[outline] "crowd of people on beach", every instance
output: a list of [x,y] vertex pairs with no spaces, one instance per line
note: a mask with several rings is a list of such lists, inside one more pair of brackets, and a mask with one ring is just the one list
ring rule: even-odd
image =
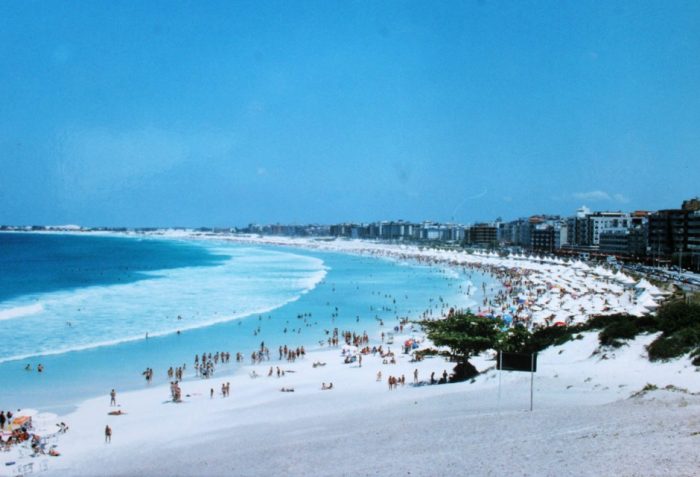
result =
[[[209,378],[213,376],[215,368],[219,363],[226,364],[230,362],[230,352],[218,351],[213,354],[211,353],[202,353],[201,360],[198,354],[195,355],[194,360],[195,375],[205,378]],[[241,360],[238,354],[236,357],[237,361]],[[186,369],[186,365],[183,364],[182,370]],[[180,381],[182,378],[182,373],[180,373]]]
[[56,457],[60,455],[55,444],[50,444],[49,439],[59,434],[62,434],[68,431],[68,427],[64,422],[56,423],[56,427],[54,431],[42,430],[41,434],[35,429],[31,416],[23,415],[20,414],[16,415],[9,411],[0,410],[0,451],[5,452],[11,451],[14,447],[19,446],[27,445],[32,457],[36,457],[42,455],[46,455]]
[[[533,287],[531,268],[505,267],[499,263],[447,261],[433,257],[408,254],[392,254],[400,260],[417,262],[441,270],[447,266],[460,271],[467,280],[472,279],[472,274],[488,275],[495,280],[493,284],[481,283],[481,301],[475,312],[483,315],[496,316],[511,315],[510,325],[533,326],[531,304],[546,293],[552,291],[551,287]],[[386,318],[375,317],[381,330],[378,334],[382,344],[370,345],[370,337],[367,331],[341,330],[337,327],[324,330],[325,338],[320,344],[335,348],[344,345],[341,355],[343,363],[362,367],[363,357],[378,355],[385,366],[397,364],[396,354],[384,345],[392,344],[395,335],[402,335],[410,322],[408,317],[399,317],[397,312],[395,318],[397,322],[392,331],[383,329]],[[207,352],[194,356],[194,375],[205,379],[213,377],[217,364],[230,362],[231,353],[222,351]],[[440,296],[430,300],[430,306],[419,315],[422,319],[439,319],[456,311]],[[171,382],[171,396],[176,403],[181,400],[180,383],[185,376],[187,365],[167,369],[167,375]],[[285,344],[278,347],[277,359],[292,364],[307,354],[304,346],[291,347]],[[386,305],[372,306],[370,311],[396,312],[396,296],[373,289],[371,294],[380,296],[386,301]],[[271,360],[270,351],[263,340],[258,348],[250,353],[250,364],[255,366]],[[393,390],[406,384],[406,375],[395,376],[391,374],[387,378],[389,389]],[[474,285],[469,281],[457,284],[461,293],[470,296],[474,294]],[[285,377],[285,370],[279,366],[269,366],[267,377]],[[427,384],[448,383],[447,371],[443,371],[441,378],[436,378],[433,370]],[[411,339],[402,346],[403,353],[409,355],[421,340]],[[298,313],[297,318],[309,326],[310,313]],[[235,352],[235,359],[238,364],[243,364],[245,355],[241,352]],[[221,394],[225,397],[229,395],[229,383],[222,383]],[[339,316],[339,307],[335,306],[330,316],[331,323]],[[153,378],[153,370],[149,367],[144,373],[148,382]],[[413,384],[419,384],[418,369],[414,369]],[[326,366],[321,361],[313,362],[313,367]],[[249,374],[253,378],[261,376],[253,369]],[[323,382],[321,389],[326,390],[333,387]],[[284,387],[282,392],[292,392],[294,388]],[[567,292],[562,288],[557,291],[563,297]],[[256,337],[261,331],[261,324],[255,329]],[[377,372],[377,381],[381,381],[382,371]],[[527,296],[529,300],[523,300],[523,295]],[[213,397],[213,387],[209,395]],[[288,332],[288,325],[283,331]],[[356,321],[361,321],[358,315]]]

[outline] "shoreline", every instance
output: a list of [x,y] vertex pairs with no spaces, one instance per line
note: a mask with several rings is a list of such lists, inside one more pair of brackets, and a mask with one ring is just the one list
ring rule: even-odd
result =
[[[155,454],[164,458],[175,448],[201,463],[200,452],[211,457],[215,475],[225,475],[229,469],[221,454],[224,444],[244,429],[254,442],[279,427],[290,433],[289,426],[296,426],[301,434],[307,434],[324,419],[348,425],[354,415],[371,415],[382,420],[372,409],[377,406],[390,412],[398,412],[394,419],[402,419],[402,413],[408,413],[412,402],[426,406],[426,412],[437,413],[436,403],[446,400],[454,404],[455,396],[464,394],[473,407],[466,415],[478,420],[505,413],[516,417],[525,407],[521,389],[526,377],[507,372],[503,384],[504,392],[512,395],[502,398],[495,408],[497,373],[492,370],[478,376],[474,382],[413,386],[412,371],[418,368],[420,382],[431,372],[451,371],[452,365],[436,357],[412,364],[407,355],[397,354],[397,365],[387,365],[368,356],[362,366],[344,364],[338,348],[307,352],[307,358],[288,364],[274,360],[260,365],[245,365],[241,372],[208,380],[185,380],[182,385],[185,402],[178,404],[164,402],[168,393],[166,384],[121,394],[116,398],[127,414],[107,417],[108,397],[81,402],[75,412],[61,418],[70,424],[71,430],[58,441],[63,455],[48,461],[50,475],[89,475],[97,469],[86,464],[88,456],[101,455],[115,464],[114,475],[133,475],[135,467],[131,462],[120,470],[118,464],[134,453],[142,456],[140,462],[156,475],[191,475],[174,466],[155,467],[146,456]],[[538,412],[554,412],[561,408],[594,407],[619,402],[641,388],[649,377],[695,391],[693,370],[684,359],[662,365],[641,361],[644,344],[654,337],[639,337],[606,362],[592,358],[591,351],[597,349],[596,336],[590,333],[581,342],[571,343],[543,352],[537,382],[541,382],[535,407]],[[476,264],[494,266],[500,258],[490,256],[460,257],[453,254],[399,247],[389,252],[386,246],[373,247],[364,242],[346,247],[352,252],[323,249],[331,252],[372,254],[401,260],[422,259],[433,265],[460,267]],[[524,263],[536,280],[549,267],[573,267],[561,264]],[[393,391],[387,390],[386,378],[393,374],[406,376],[408,385]],[[115,440],[109,446],[102,442],[100,422],[112,424]],[[268,378],[265,372],[270,364],[283,366],[289,372],[282,378]],[[314,449],[305,449],[303,454],[321,465],[319,473],[335,475],[332,467],[323,467]],[[481,372],[494,365],[488,353],[473,361]],[[223,382],[230,382],[233,390],[231,397],[220,397],[218,390]],[[195,454],[188,451],[192,440],[211,443],[211,448],[198,446]],[[568,286],[590,284],[591,272]],[[258,245],[301,247],[298,241],[283,244],[265,242]],[[321,391],[321,382],[334,382],[333,390]],[[311,367],[312,362],[322,361],[327,364],[321,368]],[[413,334],[396,335],[399,344]],[[280,393],[280,387],[294,388],[294,393]],[[612,375],[603,368],[613,366],[618,370]],[[208,398],[208,388],[215,389],[215,398]],[[590,375],[588,382],[580,378],[581,371]],[[253,379],[247,374],[252,371],[263,377]],[[571,359],[560,365],[562,353]],[[377,370],[383,371],[381,381],[375,379]],[[591,287],[599,293],[605,293],[605,288]],[[542,391],[550,394],[545,399],[538,395]],[[268,472],[281,469],[263,466]],[[350,436],[359,430],[346,429]],[[240,475],[257,475],[239,470]],[[422,475],[431,475],[423,469]]]
[[[486,425],[518,421],[527,416],[528,373],[503,373],[501,394],[498,390],[498,377],[488,352],[473,361],[482,373],[474,382],[412,386],[411,369],[419,368],[419,381],[424,382],[431,371],[450,370],[451,365],[436,357],[412,364],[406,355],[397,355],[397,365],[384,365],[379,357],[366,356],[362,367],[343,364],[339,348],[307,353],[306,358],[290,364],[279,365],[288,371],[283,378],[267,377],[264,372],[270,364],[246,365],[244,373],[207,380],[194,380],[183,382],[184,403],[168,403],[166,385],[117,395],[117,401],[126,414],[117,417],[105,415],[110,409],[107,395],[84,402],[75,413],[65,417],[72,428],[61,440],[62,457],[51,463],[59,475],[91,475],[97,468],[89,464],[93,456],[101,455],[117,466],[112,475],[134,475],[133,470],[142,466],[154,475],[192,475],[174,464],[172,451],[216,470],[212,475],[225,475],[230,470],[243,475],[261,475],[258,471],[246,473],[232,456],[251,454],[256,456],[256,468],[265,473],[282,469],[260,464],[270,449],[246,450],[246,442],[271,442],[286,449],[285,435],[307,435],[316,429],[321,434],[362,436],[369,422],[377,422],[389,428],[410,416],[417,417],[411,409],[415,405],[426,418],[439,413],[445,402],[458,419],[479,419]],[[572,412],[603,416],[619,403],[627,410],[630,397],[648,382],[656,382],[661,387],[672,383],[677,389],[691,384],[690,392],[698,392],[694,369],[682,360],[664,364],[641,363],[630,369],[645,344],[654,336],[642,336],[607,361],[591,358],[589,352],[597,347],[597,333],[587,333],[582,341],[543,351],[536,377],[535,412],[530,419],[546,420],[549,415],[570,417]],[[700,408],[699,398],[680,393],[673,407],[687,417]],[[386,376],[404,374],[410,383],[392,391],[387,389]],[[101,428],[97,423],[109,423],[115,431],[111,445],[102,443]],[[442,435],[439,429],[418,429],[421,443]],[[377,449],[371,456],[386,464],[392,460],[391,453]],[[331,462],[317,463],[319,473],[336,476]],[[223,398],[217,390],[223,382],[231,382],[232,395]],[[394,443],[415,441],[410,434],[386,436]],[[334,382],[333,391],[321,391],[321,382]],[[314,449],[305,448],[303,454],[318,457]],[[326,366],[314,369],[312,362],[325,361]],[[570,432],[565,428],[546,431],[556,434]],[[250,379],[248,372],[254,370],[262,377]],[[280,387],[293,388],[293,393],[280,393]],[[128,464],[124,473],[118,469],[120,461]],[[374,375],[382,370],[382,380],[377,382]],[[208,397],[209,387],[215,390],[214,399]],[[231,448],[230,441],[238,442],[241,447]],[[413,474],[432,475],[424,469]],[[365,425],[353,429],[355,422]],[[271,460],[280,464],[278,455]]]

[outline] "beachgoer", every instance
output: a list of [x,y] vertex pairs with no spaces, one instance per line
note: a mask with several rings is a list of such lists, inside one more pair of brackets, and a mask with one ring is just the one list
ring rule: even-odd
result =
[[110,406],[116,406],[116,393],[115,389],[112,389],[110,393]]
[[38,364],[37,369],[37,370],[39,373],[43,372],[43,366],[42,364]]
[[418,371],[417,367],[414,371],[414,383],[417,383],[418,381]]
[[212,387],[210,390],[210,398],[213,398],[214,393],[214,389]]
[[105,430],[105,443],[111,443],[112,430],[109,425],[106,425]]

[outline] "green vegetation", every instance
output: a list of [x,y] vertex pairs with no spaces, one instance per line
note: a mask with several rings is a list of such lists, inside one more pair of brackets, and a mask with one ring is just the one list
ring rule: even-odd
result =
[[435,345],[449,347],[449,353],[439,353],[435,350],[426,350],[421,354],[441,354],[449,357],[458,363],[451,378],[454,382],[469,379],[479,373],[469,362],[469,358],[489,349],[525,353],[539,352],[551,346],[561,345],[573,339],[580,339],[582,332],[599,330],[598,340],[602,346],[618,348],[641,333],[662,333],[648,347],[649,359],[653,361],[677,358],[690,353],[694,365],[700,366],[700,304],[678,300],[667,303],[660,308],[655,316],[636,317],[624,314],[595,316],[585,323],[571,326],[554,326],[539,328],[532,332],[521,326],[515,326],[503,331],[503,322],[497,319],[476,316],[469,312],[454,313],[442,320],[426,320],[418,322],[426,330],[428,337]]
[[688,295],[688,301],[695,304],[700,305],[700,292],[696,293],[693,293]]
[[469,358],[482,352],[497,347],[501,333],[500,329],[503,324],[500,320],[486,317],[476,316],[469,312],[461,313],[453,313],[445,319],[437,320],[424,320],[419,322],[426,331],[428,336],[435,345],[448,347],[450,351],[449,356],[458,363],[451,377],[451,381],[462,381],[470,378],[478,374],[476,368],[469,362]]
[[662,331],[662,335],[653,342],[648,348],[649,356],[652,361],[669,359],[679,357],[687,353],[694,357],[693,364],[700,367],[700,305],[693,303],[686,303],[682,301],[675,301],[661,307],[656,316],[657,331]]

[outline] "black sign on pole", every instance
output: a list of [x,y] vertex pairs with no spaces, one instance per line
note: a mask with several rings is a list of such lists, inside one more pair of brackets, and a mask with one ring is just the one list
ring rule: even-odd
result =
[[[498,351],[497,362],[497,369],[501,371],[518,371],[529,372],[531,373],[530,406],[530,411],[533,411],[534,391],[534,374],[537,369],[537,353],[515,353]],[[499,408],[500,406],[500,372],[499,374]]]
[[533,372],[537,372],[537,353],[522,353],[498,352],[497,367],[498,370],[514,371]]

